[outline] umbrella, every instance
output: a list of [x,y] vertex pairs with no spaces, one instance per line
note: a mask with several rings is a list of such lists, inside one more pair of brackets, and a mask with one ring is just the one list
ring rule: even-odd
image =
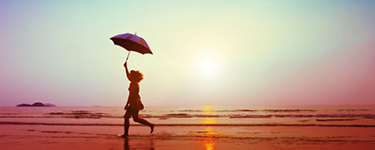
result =
[[132,51],[138,52],[142,54],[150,53],[148,54],[153,54],[148,45],[144,39],[140,37],[135,34],[125,33],[126,34],[121,34],[114,36],[110,38],[114,43],[116,45],[118,45],[124,48],[129,51],[128,56],[126,60],[128,59],[131,50]]

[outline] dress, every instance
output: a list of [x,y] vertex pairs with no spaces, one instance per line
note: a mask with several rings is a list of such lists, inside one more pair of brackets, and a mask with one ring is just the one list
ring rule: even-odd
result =
[[130,86],[129,88],[129,92],[130,92],[128,100],[129,100],[129,108],[128,106],[129,111],[137,111],[142,110],[144,109],[144,105],[142,103],[140,99],[140,95],[138,94],[139,92],[139,87],[134,87]]

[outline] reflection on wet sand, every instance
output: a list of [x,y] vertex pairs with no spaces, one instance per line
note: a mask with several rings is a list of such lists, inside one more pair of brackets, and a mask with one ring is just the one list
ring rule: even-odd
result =
[[219,135],[223,135],[221,133],[212,129],[212,127],[207,127],[201,132],[197,134],[199,134],[206,137],[203,139],[203,143],[206,149],[207,150],[213,150],[218,140],[215,137]]
[[[222,135],[221,133],[212,129],[213,128],[209,126],[207,127],[201,131],[198,131],[196,134],[197,136],[202,137],[200,143],[202,143],[206,149],[207,150],[213,150],[218,140],[215,137]],[[214,119],[216,118],[210,117],[206,117],[205,120],[201,121],[200,124],[215,124],[219,123]],[[204,108],[204,113],[209,115],[214,114],[212,111],[212,107],[214,106],[203,106]]]
[[154,150],[154,140],[151,138],[146,138],[138,139],[134,137],[127,137],[129,138],[124,138],[124,150],[138,149],[139,150]]

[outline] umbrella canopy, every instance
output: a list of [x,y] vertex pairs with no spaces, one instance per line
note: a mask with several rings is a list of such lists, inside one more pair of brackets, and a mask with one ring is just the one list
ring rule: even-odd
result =
[[113,44],[118,45],[124,48],[129,51],[133,51],[138,52],[142,54],[147,54],[145,53],[153,54],[148,45],[144,39],[134,34],[126,33],[125,34],[121,34],[114,36],[111,38],[110,39],[115,43]]

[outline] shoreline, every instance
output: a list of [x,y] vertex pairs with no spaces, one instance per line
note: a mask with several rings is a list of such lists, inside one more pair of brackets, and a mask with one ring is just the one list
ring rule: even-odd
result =
[[[235,107],[231,108],[223,107],[182,107],[166,109],[162,108],[154,108],[142,113],[143,117],[156,125],[154,133],[150,134],[150,128],[137,123],[130,119],[129,137],[125,138],[117,137],[123,134],[123,110],[116,108],[84,108],[80,107],[36,109],[25,109],[11,108],[1,109],[0,116],[0,145],[1,149],[17,150],[32,149],[44,150],[55,149],[59,150],[72,149],[86,150],[101,149],[115,150],[120,149],[161,150],[168,149],[191,150],[189,149],[205,150],[242,149],[284,150],[297,150],[301,149],[308,150],[328,150],[375,149],[375,136],[374,111],[372,107],[365,107],[317,109],[313,108],[270,108],[273,111],[297,111],[292,113],[267,113],[263,114],[250,112],[257,109],[270,111],[269,108],[259,108]],[[300,110],[315,110],[314,114],[306,114]],[[220,117],[225,115],[238,116],[244,116],[239,118],[227,117]],[[154,116],[169,116],[160,118]],[[273,116],[258,118],[258,116]]]
[[[165,126],[169,127],[180,126],[235,126],[233,127],[250,126],[248,127],[256,126],[263,127],[261,126],[277,127],[281,126],[290,127],[358,127],[371,128],[375,128],[375,125],[358,125],[328,124],[282,124],[280,123],[276,124],[272,123],[256,124],[240,124],[220,123],[210,124],[190,123],[186,123],[184,124],[154,124],[157,126]],[[14,122],[0,121],[0,125],[39,125],[60,126],[123,126],[123,124],[113,124],[93,123],[55,123],[35,122]],[[143,126],[140,124],[130,124],[130,126]]]
[[318,149],[322,150],[347,149],[375,149],[375,129],[367,128],[348,127],[342,130],[342,128],[326,127],[299,127],[277,126],[244,126],[240,127],[226,126],[156,126],[154,133],[150,134],[148,127],[135,124],[130,127],[128,138],[118,138],[123,132],[122,126],[61,126],[57,125],[53,126],[49,125],[10,125],[0,124],[0,147],[11,150],[36,149],[41,149],[41,150],[53,148],[58,150],[67,149],[78,149],[82,150],[89,149],[149,149],[183,149],[203,149],[207,150],[222,149],[249,149],[249,148],[274,150],[279,149]]

